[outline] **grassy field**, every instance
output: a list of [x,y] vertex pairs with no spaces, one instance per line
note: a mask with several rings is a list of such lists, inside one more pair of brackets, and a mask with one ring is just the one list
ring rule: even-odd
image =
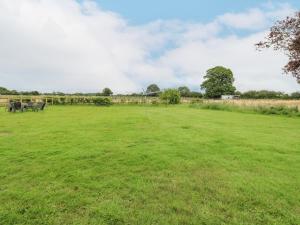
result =
[[0,116],[0,224],[128,224],[132,225],[157,224],[188,224],[234,224],[238,225],[245,224],[300,224],[300,119],[281,116],[275,116],[195,109],[187,106],[116,106],[105,108],[90,106],[56,106],[47,108],[45,112],[8,113],[1,109]]

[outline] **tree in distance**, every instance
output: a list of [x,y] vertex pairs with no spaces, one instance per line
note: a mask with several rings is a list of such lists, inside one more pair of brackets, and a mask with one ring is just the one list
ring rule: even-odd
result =
[[160,87],[159,89],[158,85],[154,84],[152,84],[148,86],[146,92],[146,94],[150,95],[157,96],[160,91]]
[[112,90],[108,88],[104,88],[102,92],[102,95],[105,96],[110,96],[114,93],[111,91]]
[[236,88],[233,86],[234,80],[233,74],[231,70],[221,66],[218,66],[213,68],[209,69],[204,77],[205,81],[201,84],[201,88],[205,90],[205,97],[210,98],[219,98],[223,95],[233,95],[235,92]]

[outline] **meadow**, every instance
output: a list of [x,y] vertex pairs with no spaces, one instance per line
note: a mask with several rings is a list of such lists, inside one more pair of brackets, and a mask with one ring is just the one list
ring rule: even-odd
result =
[[191,225],[208,224],[264,225],[271,224],[300,224],[300,118],[283,116],[221,111],[194,108],[187,105],[169,106],[138,106],[115,105],[110,107],[82,106],[49,106],[44,112],[8,113],[0,107],[0,224],[131,224]]

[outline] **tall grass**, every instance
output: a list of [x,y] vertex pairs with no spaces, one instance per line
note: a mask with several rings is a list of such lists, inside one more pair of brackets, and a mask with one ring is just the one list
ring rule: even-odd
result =
[[238,112],[255,113],[270,115],[275,115],[296,116],[300,116],[300,112],[298,106],[290,106],[290,107],[283,105],[276,105],[272,106],[266,105],[265,106],[261,105],[256,106],[252,105],[242,105],[232,104],[228,102],[217,102],[201,101],[203,102],[192,103],[190,107],[197,108],[213,110],[232,111]]

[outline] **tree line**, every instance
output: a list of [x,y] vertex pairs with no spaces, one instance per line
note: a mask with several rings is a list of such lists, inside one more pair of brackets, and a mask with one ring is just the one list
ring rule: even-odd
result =
[[[266,90],[252,90],[244,92],[236,91],[234,86],[226,87],[229,85],[223,80],[217,81],[214,77],[212,82],[207,79],[202,83],[201,87],[204,88],[206,87],[208,91],[201,92],[191,91],[189,87],[183,86],[176,88],[181,97],[200,98],[219,98],[223,95],[236,95],[243,99],[277,99],[296,100],[300,99],[300,92],[296,92],[289,94],[283,92]],[[108,88],[103,89],[103,91],[98,93],[79,93],[67,94],[62,92],[42,93],[35,91],[19,92],[15,90],[9,90],[3,87],[0,87],[0,95],[20,95],[31,96],[46,95],[67,96],[71,95],[78,96],[110,96],[114,93]],[[125,96],[154,96],[158,97],[163,91],[161,90],[157,84],[150,84],[147,88],[145,93],[133,93]],[[215,86],[214,82],[219,82],[222,81],[221,85],[217,85]],[[210,77],[213,70],[209,70],[210,75],[205,77]],[[230,71],[227,68],[226,71]],[[230,83],[232,78],[226,80],[231,80]]]
[[69,95],[78,96],[109,96],[113,95],[113,93],[110,88],[105,88],[101,91],[103,92],[91,93],[75,93],[69,94],[61,92],[42,93],[41,93],[37,91],[22,91],[10,90],[4,87],[0,87],[0,95],[20,95],[31,96],[48,95],[65,96]]

